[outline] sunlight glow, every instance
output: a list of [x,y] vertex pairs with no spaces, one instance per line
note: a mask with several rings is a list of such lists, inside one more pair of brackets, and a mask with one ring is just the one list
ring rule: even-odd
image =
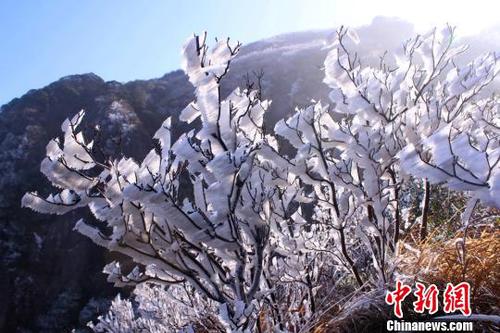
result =
[[[417,31],[425,30],[448,23],[457,26],[461,35],[472,35],[499,24],[498,13],[500,9],[500,2],[492,0],[459,1],[447,0],[421,0],[417,1],[391,0],[382,0],[378,1],[368,0],[334,1],[321,0],[303,2],[304,10],[302,20],[310,24],[311,28],[326,28],[340,24],[355,26],[369,24],[375,16],[382,16],[397,17],[409,21],[414,24]],[[316,9],[321,9],[316,11],[316,15],[310,15]]]

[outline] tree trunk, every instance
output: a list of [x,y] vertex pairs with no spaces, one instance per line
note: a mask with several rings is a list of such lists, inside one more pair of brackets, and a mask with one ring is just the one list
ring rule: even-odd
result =
[[426,179],[424,182],[424,194],[422,212],[422,218],[420,230],[420,240],[423,241],[426,239],[428,233],[427,229],[428,225],[429,203],[430,199],[430,185],[428,180]]
[[344,256],[347,261],[356,280],[359,286],[361,287],[363,286],[363,282],[355,265],[353,261],[349,255],[347,249],[345,236],[343,227],[339,230],[340,236],[341,248],[343,256]]
[[391,169],[389,169],[389,173],[391,177],[392,183],[394,187],[395,212],[394,238],[393,239],[394,247],[393,251],[397,250],[396,249],[399,238],[399,231],[401,223],[401,217],[399,201],[399,187],[397,183],[396,176],[395,172]]

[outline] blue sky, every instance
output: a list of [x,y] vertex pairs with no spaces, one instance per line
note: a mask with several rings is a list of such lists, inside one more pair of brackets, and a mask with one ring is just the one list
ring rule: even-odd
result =
[[[409,10],[397,0],[378,1],[292,0],[254,0],[250,1],[206,0],[164,1],[118,0],[23,0],[1,0],[0,8],[0,106],[32,88],[39,88],[68,74],[93,72],[107,80],[125,81],[158,77],[179,67],[181,46],[186,38],[194,32],[208,31],[211,36],[230,36],[245,43],[285,32],[329,28],[341,24],[356,25],[369,23],[375,15],[398,16],[422,25],[430,24],[442,20],[471,22],[471,8],[445,15],[439,11],[429,11],[425,4],[426,0],[419,1],[420,8]],[[482,18],[470,26],[470,32],[498,19],[483,8],[478,14]],[[436,2],[429,0],[429,5]]]

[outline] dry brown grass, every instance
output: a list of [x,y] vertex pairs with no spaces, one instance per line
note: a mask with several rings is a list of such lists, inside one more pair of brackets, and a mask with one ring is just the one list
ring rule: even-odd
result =
[[[407,241],[400,244],[398,259],[398,270],[411,280],[422,282],[427,285],[436,283],[442,294],[447,283],[457,284],[464,281],[470,282],[471,288],[471,303],[473,307],[473,312],[485,314],[500,314],[500,231],[492,228],[469,230],[464,246],[463,237],[463,232],[457,233],[448,240],[443,241],[431,234],[425,242]],[[338,309],[330,311],[317,320],[317,325],[310,331],[316,333],[339,332],[383,332],[385,328],[385,322],[392,314],[384,301],[383,294],[374,290],[365,294],[361,293]],[[411,318],[420,318],[411,310],[412,299],[404,304],[404,312]]]
[[498,313],[500,301],[500,231],[489,228],[480,231],[470,232],[464,244],[463,233],[458,233],[451,239],[447,241],[438,241],[432,240],[432,235],[427,242],[421,242],[412,246],[408,244],[402,244],[399,260],[399,266],[404,275],[411,277],[426,284],[436,284],[442,291],[447,282],[455,284],[465,281],[471,284],[471,302],[474,312],[489,313]]

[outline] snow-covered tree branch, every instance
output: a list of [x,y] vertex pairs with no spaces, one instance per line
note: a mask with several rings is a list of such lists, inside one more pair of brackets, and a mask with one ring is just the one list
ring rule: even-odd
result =
[[[453,28],[448,27],[407,41],[399,54],[382,56],[379,67],[366,66],[354,49],[359,40],[355,32],[340,28],[325,60],[325,82],[331,89],[331,105],[316,101],[277,123],[272,134],[265,131],[264,116],[270,104],[250,84],[223,97],[221,87],[241,44],[219,39],[211,48],[206,44],[206,35],[191,37],[184,46],[182,66],[194,88],[196,98],[179,115],[180,120],[194,127],[171,143],[172,119],[166,119],[154,136],[157,144],[140,163],[126,157],[104,158],[90,132],[79,129],[86,112],[82,111],[62,124],[63,137],[49,142],[40,170],[60,192],[46,196],[34,192],[25,194],[21,204],[41,213],[61,214],[87,206],[99,222],[78,221],[75,229],[101,246],[128,256],[140,265],[125,273],[119,262],[112,262],[103,269],[117,286],[139,284],[135,293],[140,306],[134,309],[129,301],[116,299],[110,312],[93,327],[95,331],[133,330],[144,327],[159,331],[183,330],[187,332],[208,322],[231,333],[266,328],[282,331],[300,331],[332,294],[337,282],[347,280],[361,290],[384,288],[392,281],[403,230],[409,223],[404,202],[422,200],[421,219],[425,233],[429,208],[430,184],[443,184],[453,190],[468,192],[470,200],[462,219],[467,222],[479,199],[484,205],[500,208],[499,96],[487,96],[483,89],[496,78],[499,68],[497,54],[487,54],[462,67],[456,66],[456,60],[467,48],[455,45]],[[409,190],[416,182],[423,184],[423,195]],[[285,141],[292,146],[291,154],[283,148]],[[171,307],[177,315],[168,314]]]
[[[83,111],[63,124],[64,142],[52,141],[47,148],[47,157],[42,164],[42,172],[62,191],[45,199],[36,193],[27,194],[23,199],[23,204],[41,212],[62,214],[79,207],[88,206],[97,219],[105,222],[112,232],[107,235],[102,228],[79,221],[75,228],[98,244],[111,250],[123,253],[145,267],[144,273],[137,268],[124,277],[118,263],[109,264],[105,269],[110,275],[110,279],[122,284],[150,281],[169,284],[189,282],[198,292],[221,305],[231,329],[252,326],[251,318],[257,306],[254,301],[259,295],[265,252],[269,236],[269,229],[263,207],[271,194],[263,184],[263,170],[254,167],[257,152],[264,139],[262,128],[263,114],[269,103],[258,100],[256,91],[235,91],[224,101],[220,95],[220,84],[228,70],[230,62],[240,48],[239,44],[232,45],[229,41],[219,41],[212,50],[197,36],[189,40],[184,49],[184,68],[196,90],[196,100],[183,111],[180,119],[190,121],[201,115],[202,129],[184,134],[172,147],[170,143],[170,118],[165,121],[154,137],[159,141],[159,148],[151,150],[140,165],[128,157],[113,161],[97,162],[92,153],[92,142],[88,143],[77,129],[83,117]],[[192,189],[179,188],[179,175],[184,172],[191,179]]]

